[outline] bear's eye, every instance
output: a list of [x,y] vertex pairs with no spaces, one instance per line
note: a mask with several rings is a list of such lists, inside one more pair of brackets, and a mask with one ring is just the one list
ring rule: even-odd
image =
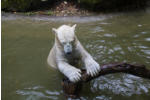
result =
[[65,45],[65,42],[62,42],[63,45]]
[[74,40],[70,42],[73,46],[74,43]]

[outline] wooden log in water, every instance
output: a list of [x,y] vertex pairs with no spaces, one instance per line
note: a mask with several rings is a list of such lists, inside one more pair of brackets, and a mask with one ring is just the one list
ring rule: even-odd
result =
[[80,81],[76,83],[71,82],[68,78],[65,77],[62,82],[63,90],[65,94],[66,97],[69,98],[67,97],[73,98],[75,98],[79,97],[79,94],[82,88],[82,84],[84,84]]
[[112,64],[106,64],[101,66],[101,70],[97,75],[93,77],[87,74],[86,71],[87,70],[82,70],[82,74],[81,79],[80,81],[76,83],[71,83],[73,82],[69,81],[69,79],[65,77],[62,82],[63,90],[67,97],[75,98],[78,97],[80,92],[82,88],[82,84],[98,77],[101,76],[114,73],[121,73],[119,72],[131,74],[137,76],[148,79],[150,79],[150,69],[148,69],[143,65],[136,65],[124,63],[114,63]]

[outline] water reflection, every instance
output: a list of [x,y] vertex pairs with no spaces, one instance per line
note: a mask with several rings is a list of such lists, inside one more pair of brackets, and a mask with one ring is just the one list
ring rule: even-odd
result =
[[146,41],[150,41],[150,38],[145,38]]
[[48,98],[49,99],[58,100],[58,97],[56,96],[52,96],[43,94],[42,92],[34,91],[33,91],[19,90],[15,92],[20,95],[26,96],[26,100],[41,100],[43,97],[43,99],[47,99]]
[[47,99],[58,100],[58,97],[61,93],[57,91],[54,91],[48,90],[42,86],[35,86],[31,87],[25,88],[21,90],[17,90],[16,93],[16,94],[20,95],[25,96],[26,100],[36,100]]
[[105,33],[104,36],[105,37],[116,37],[116,35],[114,34]]
[[145,80],[135,76],[126,74],[118,74],[114,75],[114,74],[112,75],[108,75],[104,77],[101,77],[91,83],[92,85],[91,91],[92,90],[94,92],[100,91],[102,92],[107,90],[107,92],[112,92],[114,94],[126,96],[132,96],[133,94],[137,94],[148,93],[150,88],[150,86],[149,82]]

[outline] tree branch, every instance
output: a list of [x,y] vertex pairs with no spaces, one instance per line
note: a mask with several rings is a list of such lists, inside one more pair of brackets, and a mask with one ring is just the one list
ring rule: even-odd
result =
[[99,74],[93,77],[87,74],[86,71],[87,70],[82,70],[82,74],[81,79],[80,81],[76,83],[71,83],[73,82],[69,81],[69,79],[65,77],[63,80],[62,84],[64,92],[66,92],[64,93],[68,95],[67,96],[74,98],[78,96],[79,94],[80,89],[81,91],[82,85],[85,82],[87,82],[100,76],[101,76],[114,73],[119,73],[119,72],[131,74],[137,76],[144,78],[150,79],[150,70],[148,69],[143,65],[135,65],[124,63],[115,63],[113,64],[106,64],[101,66],[101,71],[98,73]]
[[101,70],[98,75],[97,75],[94,77],[92,77],[88,75],[87,74],[85,70],[82,70],[82,74],[81,81],[86,82],[91,80],[95,78],[103,75],[115,73],[119,73],[119,72],[131,74],[137,76],[144,78],[150,79],[150,70],[148,69],[143,65],[135,65],[124,63],[117,63],[113,64],[106,64],[101,66]]

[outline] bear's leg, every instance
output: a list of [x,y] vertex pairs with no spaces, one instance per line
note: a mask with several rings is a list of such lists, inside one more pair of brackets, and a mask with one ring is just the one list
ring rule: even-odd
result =
[[78,42],[77,49],[80,54],[82,58],[82,62],[83,62],[86,68],[87,74],[92,75],[90,76],[95,76],[97,73],[98,75],[98,73],[100,70],[100,66],[92,57],[83,47],[80,42]]

